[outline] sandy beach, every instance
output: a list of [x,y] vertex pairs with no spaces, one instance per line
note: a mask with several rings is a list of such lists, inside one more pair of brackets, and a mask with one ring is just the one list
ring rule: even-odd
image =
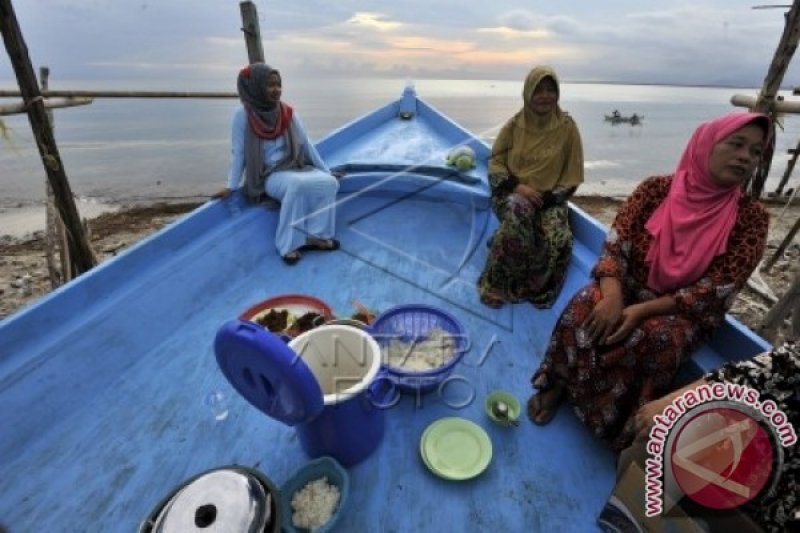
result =
[[[3,235],[0,239],[0,320],[32,303],[52,290],[44,253],[44,240],[42,231],[30,231],[43,226],[43,208],[25,208],[14,214],[17,221],[14,225],[3,224]],[[87,210],[85,205],[79,206],[81,215],[88,218],[92,245],[101,260],[107,260],[143,238],[168,224],[201,204],[195,203],[179,203],[133,207],[93,206]],[[794,241],[769,273],[761,273],[761,277],[775,295],[780,297],[789,285],[800,262],[800,239],[796,236]],[[769,243],[765,259],[772,255],[800,215],[800,204],[793,205],[784,211],[784,203],[776,201],[766,202],[771,215]],[[757,330],[772,302],[748,287],[740,293],[731,313],[752,329]],[[574,200],[578,206],[607,226],[611,224],[622,199],[598,196],[578,196]],[[781,340],[788,330],[785,326],[778,334],[776,340]],[[10,219],[7,213],[0,213],[3,221]],[[91,209],[99,210],[103,213],[95,216]]]
[[[0,238],[11,237],[18,239],[32,238],[33,234],[46,226],[46,216],[44,207],[40,205],[29,205],[12,208],[0,208]],[[92,201],[76,200],[76,206],[82,218],[91,219],[105,213],[119,210],[120,206]]]

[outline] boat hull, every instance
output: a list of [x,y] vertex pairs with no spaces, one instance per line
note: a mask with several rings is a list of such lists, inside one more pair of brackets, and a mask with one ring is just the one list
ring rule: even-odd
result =
[[[469,337],[471,347],[444,386],[428,395],[407,395],[386,411],[384,440],[371,456],[350,470],[351,492],[338,526],[343,531],[506,530],[510,531],[591,530],[614,481],[614,456],[566,408],[545,428],[525,422],[513,430],[491,423],[483,410],[483,397],[496,388],[508,390],[524,402],[532,391],[529,380],[546,347],[553,324],[571,296],[586,281],[604,239],[604,228],[577,208],[570,207],[576,242],[564,289],[551,310],[519,304],[492,311],[479,303],[475,283],[486,260],[486,240],[498,225],[489,207],[485,162],[489,148],[420,100],[411,119],[398,122],[398,101],[341,129],[319,143],[319,150],[331,166],[352,163],[439,165],[452,144],[468,143],[481,162],[466,181],[412,171],[360,170],[342,180],[337,209],[338,252],[308,252],[295,267],[283,264],[272,243],[278,212],[249,204],[239,195],[211,202],[0,324],[0,387],[4,426],[0,439],[0,521],[12,531],[131,531],[164,495],[187,478],[220,465],[238,464],[258,468],[279,485],[307,461],[294,429],[267,417],[235,392],[218,369],[212,343],[219,326],[261,300],[283,293],[307,293],[328,302],[339,315],[351,314],[353,298],[379,311],[406,302],[443,307],[458,317]],[[419,440],[427,425],[444,416],[461,416],[484,426],[494,445],[493,461],[485,472],[469,482],[455,483],[432,476],[419,456]],[[767,344],[731,321],[712,343],[700,350],[686,376],[731,358],[749,357]],[[224,395],[228,415],[221,421],[204,400],[211,393]],[[396,145],[404,138],[415,139],[410,145]]]

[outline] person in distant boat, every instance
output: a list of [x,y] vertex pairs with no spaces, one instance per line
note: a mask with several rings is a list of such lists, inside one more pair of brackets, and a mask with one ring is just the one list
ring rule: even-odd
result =
[[496,309],[508,302],[529,301],[538,307],[550,307],[560,292],[571,256],[572,236],[568,220],[567,200],[583,181],[584,172],[581,138],[575,121],[559,107],[559,84],[555,71],[550,67],[538,66],[529,73],[523,86],[523,108],[505,123],[493,145],[489,168],[492,206],[500,222],[499,228],[492,238],[489,256],[478,282],[481,302]]
[[568,398],[580,420],[618,451],[629,444],[634,435],[634,414],[639,407],[667,392],[680,364],[723,323],[726,311],[761,259],[767,240],[768,215],[763,205],[743,191],[743,184],[751,178],[773,129],[767,116],[753,113],[732,113],[700,125],[690,140],[673,175],[648,178],[642,182],[620,208],[592,274],[594,279],[574,296],[560,316],[540,367],[532,377],[533,386],[540,391],[528,401],[528,415],[536,424],[548,423],[563,398]]
[[622,118],[620,112],[616,109],[612,112],[612,117],[616,119]]
[[[697,531],[690,524],[703,521],[709,531],[768,531],[773,532],[800,531],[800,446],[796,445],[797,433],[800,428],[800,396],[796,376],[800,375],[800,344],[788,339],[782,346],[756,356],[752,360],[729,362],[695,382],[641,407],[635,417],[636,440],[621,453],[617,468],[617,484],[599,520],[600,524],[614,525],[605,531],[626,531],[634,529],[620,527],[620,523],[635,523],[643,531]],[[655,423],[654,417],[663,413],[678,397],[703,385],[714,383],[729,383],[747,387],[756,391],[761,402],[772,401],[776,409],[773,415],[779,411],[784,415],[788,426],[782,425],[779,431],[786,441],[782,442],[784,455],[780,471],[775,472],[775,485],[768,484],[750,501],[741,507],[722,511],[705,509],[680,493],[670,495],[670,500],[677,502],[677,508],[670,509],[669,514],[646,518],[645,499],[645,478],[648,440],[650,432]],[[693,415],[690,409],[679,420]],[[786,427],[793,428],[793,432],[785,431]],[[791,445],[792,433],[795,443]]]
[[245,175],[243,190],[250,200],[256,202],[263,200],[265,196],[280,202],[281,206],[275,240],[277,250],[287,264],[294,264],[301,258],[301,252],[308,249],[337,250],[340,242],[333,238],[335,227],[335,202],[338,189],[337,176],[332,175],[309,139],[297,114],[292,107],[281,101],[282,81],[278,71],[263,63],[255,63],[243,68],[238,75],[237,87],[242,106],[234,113],[232,129],[232,148],[227,187],[214,196],[222,198],[227,197],[240,183]]

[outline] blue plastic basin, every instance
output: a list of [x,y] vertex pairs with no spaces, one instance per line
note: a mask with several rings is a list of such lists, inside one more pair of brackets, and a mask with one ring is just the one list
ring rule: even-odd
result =
[[455,354],[443,365],[434,369],[423,371],[416,371],[390,366],[383,360],[383,371],[395,384],[399,390],[407,392],[428,392],[438,387],[450,374],[463,357],[469,345],[465,330],[455,317],[449,313],[436,307],[422,304],[413,304],[393,307],[378,316],[370,327],[370,332],[383,350],[394,338],[406,343],[424,340],[429,337],[433,330],[442,330],[453,335],[455,342]]

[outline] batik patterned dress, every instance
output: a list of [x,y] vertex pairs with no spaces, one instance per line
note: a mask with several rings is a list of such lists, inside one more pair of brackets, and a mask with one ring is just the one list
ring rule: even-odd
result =
[[724,315],[762,257],[767,239],[768,215],[762,204],[745,195],[739,202],[737,219],[729,237],[727,251],[713,260],[703,276],[692,284],[669,293],[677,303],[678,313],[647,318],[620,343],[601,347],[595,346],[582,325],[602,295],[598,279],[611,276],[621,282],[625,307],[662,296],[647,287],[649,268],[645,260],[652,238],[645,228],[646,222],[668,194],[672,176],[658,176],[643,181],[619,211],[605,244],[603,253],[593,271],[594,280],[575,295],[559,318],[543,361],[531,380],[545,374],[546,388],[556,382],[565,383],[567,396],[577,415],[599,437],[609,442],[615,450],[620,450],[629,445],[635,436],[633,415],[640,406],[667,393],[680,365],[724,320]]
[[514,303],[528,301],[540,308],[550,307],[557,298],[563,284],[571,257],[572,245],[572,235],[568,218],[567,196],[573,189],[558,191],[545,196],[547,204],[538,209],[519,194],[508,193],[510,182],[516,185],[516,181],[506,176],[491,175],[489,180],[493,190],[492,206],[501,223],[493,238],[493,244],[483,273],[478,284],[482,293],[492,291],[501,295],[506,300]]

